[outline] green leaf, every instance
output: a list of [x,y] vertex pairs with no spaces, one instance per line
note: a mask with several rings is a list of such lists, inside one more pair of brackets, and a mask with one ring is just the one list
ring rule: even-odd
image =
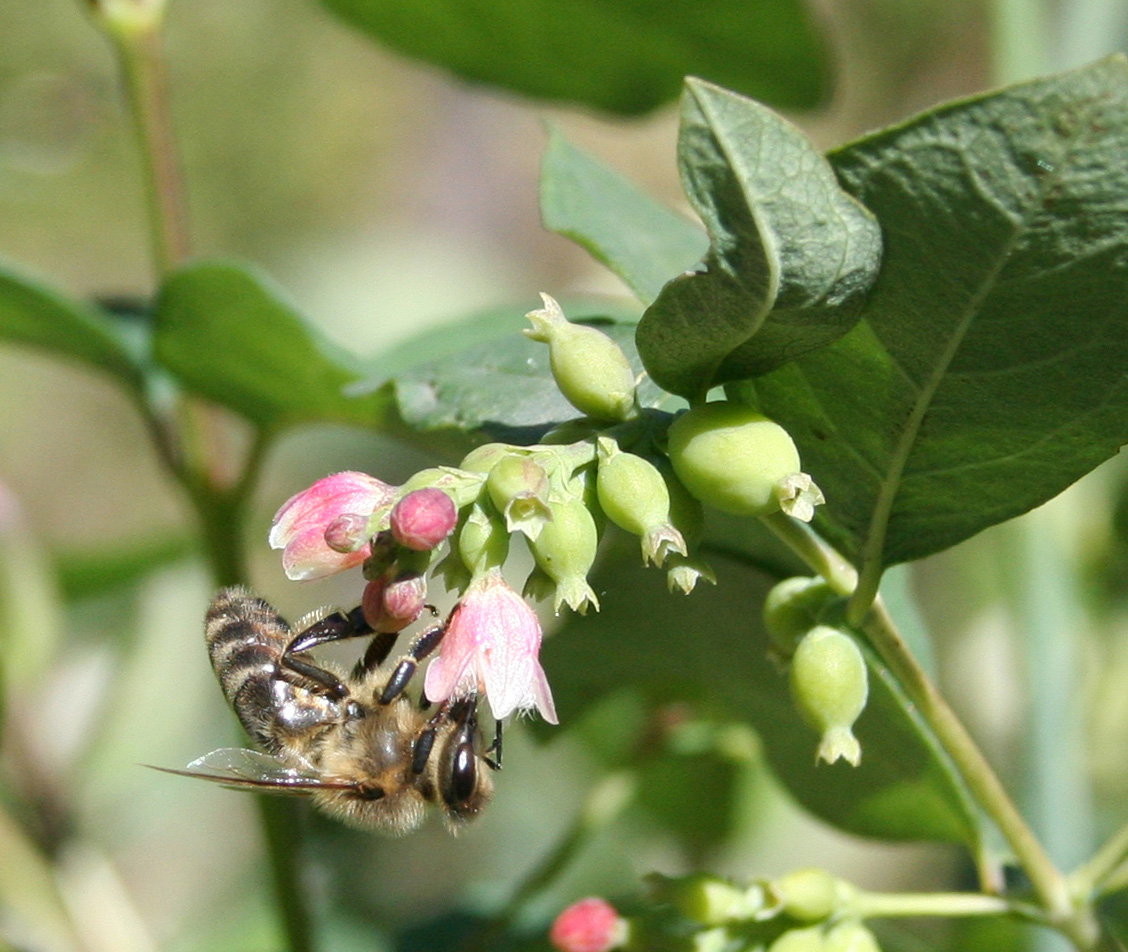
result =
[[[464,431],[483,429],[515,439],[534,438],[551,425],[582,416],[559,393],[551,373],[548,348],[542,343],[532,341],[519,332],[529,325],[522,312],[515,309],[506,316],[493,313],[483,315],[464,326],[463,331],[480,325],[501,335],[482,342],[457,353],[418,366],[394,378],[392,384],[399,413],[408,426],[421,430],[452,428]],[[634,324],[610,317],[607,303],[586,306],[565,302],[564,307],[569,319],[592,323],[619,343],[637,371],[641,371],[641,362],[633,346]],[[672,399],[645,380],[639,393],[645,406],[656,406]],[[620,318],[631,313],[630,309],[619,307]]]
[[545,227],[577,242],[621,278],[645,305],[652,302],[666,282],[700,262],[708,247],[708,240],[700,228],[643,192],[634,184],[569,143],[559,132],[553,129],[542,165],[540,188],[541,213]]
[[8,268],[0,268],[0,338],[83,362],[116,375],[133,387],[141,387],[142,366],[111,317],[95,307],[68,298],[31,278],[20,275]]
[[693,78],[686,83],[679,142],[679,161],[688,195],[710,234],[711,246],[702,271],[679,276],[664,287],[639,324],[638,345],[649,373],[664,388],[693,399],[717,384],[767,373],[800,354],[823,346],[846,333],[857,321],[865,294],[877,275],[881,254],[881,232],[870,214],[840,188],[831,168],[799,130],[763,105]]
[[848,146],[831,157],[846,187],[877,214],[887,237],[884,265],[858,326],[845,338],[747,386],[736,387],[787,428],[801,449],[804,464],[828,497],[817,518],[820,531],[859,564],[888,565],[925,556],[1044,503],[1128,442],[1128,109],[1128,62],[1117,56],[1081,70],[948,105]]
[[656,4],[633,0],[605,0],[577,5],[549,0],[507,0],[486,5],[468,0],[324,0],[327,6],[351,24],[398,51],[445,68],[463,78],[546,99],[571,101],[623,114],[640,114],[675,98],[686,73],[699,75],[787,109],[811,108],[826,97],[829,75],[824,45],[815,32],[806,5],[798,0],[672,0]]
[[277,427],[305,422],[332,422],[374,427],[386,425],[390,404],[382,392],[349,397],[344,391],[360,377],[360,362],[325,340],[266,278],[242,266],[225,263],[195,263],[169,277],[160,291],[154,317],[154,349],[156,358],[190,390],[240,413],[263,427]]
[[199,542],[190,535],[162,535],[107,549],[103,547],[97,551],[66,551],[55,554],[54,560],[57,570],[59,587],[64,598],[71,601],[102,596],[117,589],[134,585],[153,572],[183,560],[199,551]]
[[976,845],[980,837],[978,821],[964,788],[929,732],[886,671],[868,651],[871,686],[870,703],[855,728],[864,750],[858,769],[843,764],[815,766],[816,733],[801,722],[790,701],[787,674],[768,659],[768,639],[762,628],[757,607],[774,580],[728,558],[709,555],[719,578],[716,588],[704,585],[688,596],[667,594],[663,573],[638,567],[637,540],[616,534],[599,560],[592,584],[600,594],[602,611],[582,617],[568,616],[562,630],[546,641],[541,657],[553,688],[562,723],[570,723],[588,707],[628,683],[664,704],[687,702],[702,718],[750,723],[757,729],[772,767],[794,797],[815,814],[849,832],[891,839],[931,839]]

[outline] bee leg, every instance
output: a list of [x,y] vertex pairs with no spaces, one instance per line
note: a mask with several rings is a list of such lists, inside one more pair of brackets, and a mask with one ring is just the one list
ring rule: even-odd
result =
[[439,726],[450,714],[450,700],[443,703],[439,709],[428,721],[417,737],[414,745],[412,763],[412,772],[417,775],[423,773],[436,739]]
[[[323,688],[332,697],[336,699],[342,699],[348,696],[349,690],[334,674],[312,663],[296,657],[283,656],[280,663],[283,668],[282,674],[292,673]],[[283,680],[291,680],[289,677]]]
[[398,662],[378,700],[380,705],[387,705],[401,695],[417,669],[419,663],[436,649],[446,632],[446,625],[438,625],[424,631],[414,640],[407,654]]
[[348,638],[370,634],[372,629],[365,620],[360,606],[347,613],[335,611],[294,635],[282,654],[281,665],[285,672],[291,672],[324,688],[329,695],[336,698],[344,698],[349,692],[347,687],[332,673],[307,660],[297,657],[319,645]]
[[[499,719],[495,721],[495,735],[493,740],[490,745],[483,754],[483,758],[486,764],[491,768],[496,771],[500,770],[502,765],[502,723]],[[495,754],[492,758],[488,755]]]
[[339,640],[372,634],[373,630],[364,617],[361,607],[359,606],[347,613],[339,610],[332,612],[296,634],[286,649],[286,655],[304,653],[320,645]]
[[362,657],[355,666],[353,673],[355,678],[360,678],[378,668],[387,658],[398,637],[399,632],[381,632],[375,636]]

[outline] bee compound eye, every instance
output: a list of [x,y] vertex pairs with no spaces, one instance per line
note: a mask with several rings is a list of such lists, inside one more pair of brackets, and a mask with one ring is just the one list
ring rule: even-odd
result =
[[448,802],[453,806],[464,804],[474,796],[477,788],[477,758],[472,743],[462,743],[458,747],[453,758],[451,768],[451,782]]

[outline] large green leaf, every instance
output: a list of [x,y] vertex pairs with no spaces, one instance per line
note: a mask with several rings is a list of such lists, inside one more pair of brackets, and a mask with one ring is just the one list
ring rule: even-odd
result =
[[262,426],[275,427],[303,422],[333,422],[375,427],[385,424],[391,402],[380,392],[350,397],[344,390],[361,376],[358,361],[320,337],[316,331],[267,279],[243,266],[226,263],[198,263],[173,274],[162,287],[154,315],[154,350],[157,360],[191,390],[240,413]]
[[65,296],[32,279],[7,268],[0,268],[0,339],[41,349],[54,354],[81,361],[116,375],[135,387],[140,385],[142,373],[140,361],[111,317],[96,308]]
[[580,4],[538,0],[497,0],[489,4],[466,0],[324,0],[327,6],[348,21],[398,51],[441,66],[468,80],[500,86],[526,95],[575,102],[625,114],[640,114],[674,98],[686,73],[699,75],[784,108],[809,108],[821,102],[827,91],[829,73],[824,49],[802,0],[669,0],[660,4],[636,0],[592,0]]
[[[551,374],[548,347],[525,337],[520,331],[529,325],[523,311],[515,309],[505,314],[492,313],[480,316],[462,327],[462,331],[479,327],[485,331],[474,346],[415,367],[395,377],[390,384],[401,417],[412,429],[424,430],[452,428],[465,431],[482,429],[518,440],[535,436],[552,424],[582,416],[561,395]],[[563,302],[568,319],[592,323],[619,343],[638,372],[642,369],[633,341],[635,323],[623,319],[631,313],[630,308]],[[640,393],[644,406],[672,405],[670,396],[645,380]]]
[[621,278],[645,305],[654,301],[665,282],[699,263],[709,246],[702,229],[648,195],[631,182],[570,144],[558,131],[553,130],[542,166],[540,189],[541,214],[546,228],[578,242]]
[[884,566],[935,552],[1050,499],[1128,442],[1128,96],[1128,62],[1119,56],[1075,72],[956,102],[848,146],[831,157],[845,187],[875,212],[885,232],[885,262],[856,329],[833,344],[741,389],[789,429],[828,500],[819,517],[820,530],[857,562]]
[[880,662],[867,652],[871,685],[869,705],[856,727],[863,750],[861,767],[815,765],[816,733],[801,722],[790,701],[787,675],[768,659],[768,640],[759,620],[759,606],[773,580],[727,558],[710,556],[718,575],[717,587],[703,586],[688,596],[667,594],[663,573],[639,567],[637,541],[618,533],[600,559],[592,581],[601,598],[602,611],[582,617],[569,616],[562,629],[546,641],[541,657],[553,687],[562,723],[570,722],[589,706],[626,683],[645,691],[662,704],[686,702],[707,717],[753,723],[773,768],[795,798],[818,816],[853,833],[893,839],[932,839],[978,845],[979,823],[966,791],[931,734]]
[[767,373],[795,357],[844,335],[857,321],[865,294],[877,274],[881,255],[881,232],[870,214],[839,186],[832,169],[800,131],[765,106],[702,81],[690,79],[686,85],[679,142],[679,162],[687,194],[708,229],[711,245],[702,271],[683,275],[666,284],[639,324],[638,345],[648,371],[662,387],[688,397],[703,395],[712,385]]

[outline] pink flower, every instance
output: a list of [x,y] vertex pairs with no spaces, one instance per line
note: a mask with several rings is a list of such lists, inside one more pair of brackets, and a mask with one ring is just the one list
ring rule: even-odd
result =
[[536,614],[495,568],[472,582],[452,614],[437,657],[425,672],[424,693],[431,702],[442,702],[452,697],[478,692],[484,693],[496,718],[501,719],[513,712],[536,708],[547,722],[555,725],[558,721],[549,685],[538,658],[543,632]]
[[268,540],[272,548],[283,548],[282,562],[287,577],[293,580],[310,580],[327,576],[362,563],[371,552],[367,542],[353,552],[334,551],[326,542],[326,531],[333,527],[334,542],[342,516],[358,516],[367,520],[377,508],[391,503],[396,489],[367,474],[356,472],[342,472],[320,479],[307,489],[292,496],[276,513]]
[[390,519],[390,527],[393,536],[399,544],[416,551],[428,551],[433,549],[449,536],[457,524],[458,516],[454,502],[449,495],[440,489],[431,486],[408,493],[393,508]]
[[606,900],[596,897],[590,897],[575,902],[560,913],[554,922],[549,935],[551,944],[561,952],[607,952],[624,942],[626,938],[626,923]]

